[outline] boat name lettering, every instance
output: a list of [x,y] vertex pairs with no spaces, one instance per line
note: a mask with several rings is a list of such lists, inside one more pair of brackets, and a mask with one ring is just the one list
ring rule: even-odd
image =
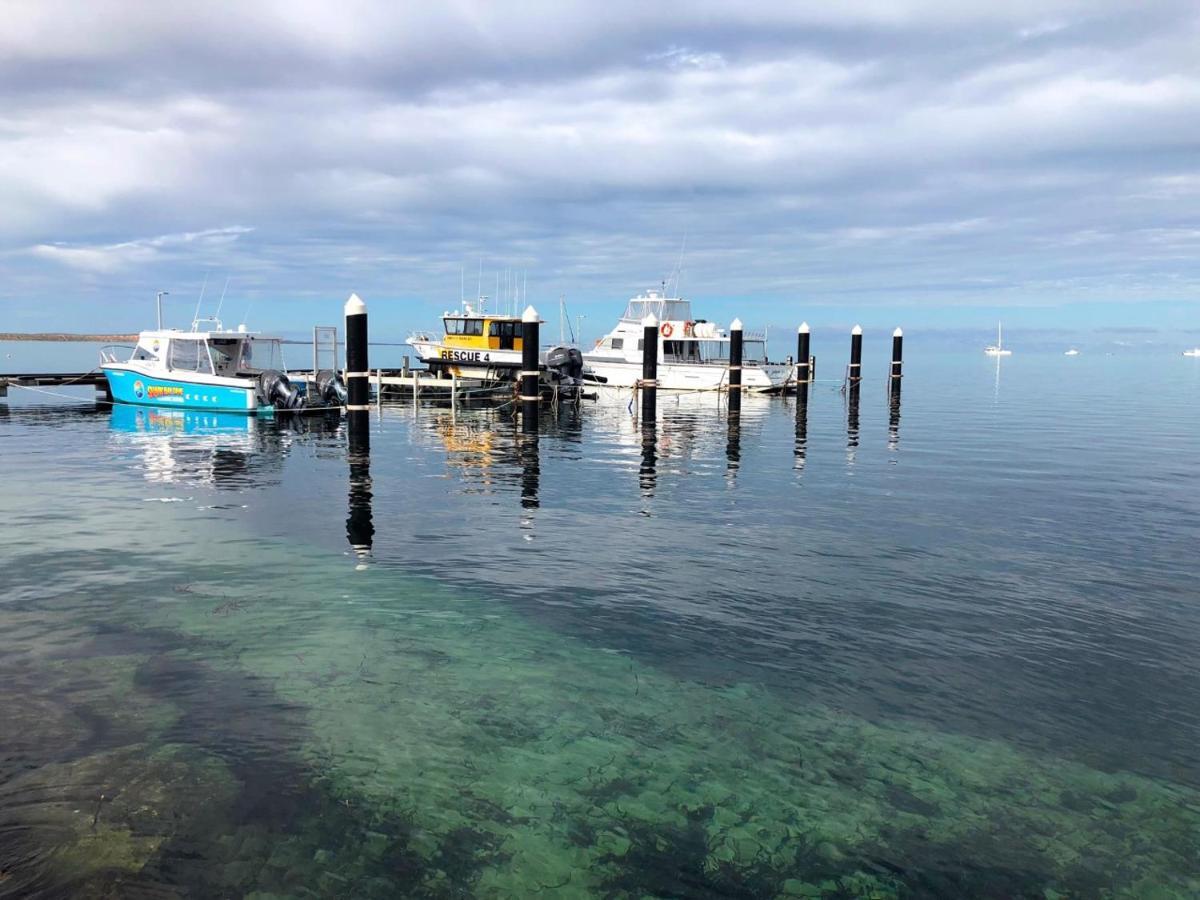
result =
[[165,397],[183,397],[183,388],[179,386],[152,385],[147,388],[147,393],[150,398]]
[[450,360],[458,362],[490,362],[490,354],[474,351],[461,351],[457,350],[441,349],[438,354],[441,359]]

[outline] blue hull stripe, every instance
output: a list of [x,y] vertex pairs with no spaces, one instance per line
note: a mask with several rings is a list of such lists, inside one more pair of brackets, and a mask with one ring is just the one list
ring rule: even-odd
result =
[[147,375],[133,371],[104,369],[115,402],[151,406],[250,413],[267,410],[256,409],[255,385],[249,381],[246,388],[236,388],[219,385],[209,385]]

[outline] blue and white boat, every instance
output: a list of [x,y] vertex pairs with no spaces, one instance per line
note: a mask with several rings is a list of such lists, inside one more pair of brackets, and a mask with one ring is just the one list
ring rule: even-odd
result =
[[281,340],[248,332],[242,324],[236,331],[224,329],[216,318],[195,320],[190,331],[161,328],[140,333],[137,345],[123,362],[118,357],[118,347],[107,347],[101,350],[101,368],[106,376],[114,402],[139,405],[262,415],[301,409],[305,406],[305,387],[290,383],[283,362]]

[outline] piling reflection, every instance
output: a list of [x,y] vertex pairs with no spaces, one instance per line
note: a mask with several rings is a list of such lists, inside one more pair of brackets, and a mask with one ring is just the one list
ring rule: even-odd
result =
[[847,459],[849,463],[854,461],[859,443],[860,419],[860,398],[861,386],[858,381],[851,381],[848,387],[847,396]]
[[360,568],[364,568],[372,550],[374,532],[372,502],[372,484],[370,470],[370,437],[368,425],[368,412],[350,412],[348,448],[349,477],[348,516],[346,522],[347,538]]
[[515,437],[518,450],[518,460],[521,472],[521,506],[525,509],[537,509],[540,505],[539,497],[540,477],[539,436],[535,422],[533,430],[528,432],[523,424],[522,433]]
[[802,382],[797,385],[796,394],[795,433],[795,445],[794,452],[796,469],[802,469],[806,463],[807,443],[807,423],[809,386],[807,382]]
[[657,476],[658,447],[657,442],[657,431],[654,423],[643,421],[641,432],[641,462],[639,470],[639,483],[643,496],[647,498],[653,497]]
[[889,385],[889,427],[888,450],[894,450],[898,449],[901,402],[901,378],[892,378]]
[[741,438],[741,419],[740,412],[731,408],[728,414],[726,444],[727,476],[731,478],[735,477],[741,464],[740,442]]

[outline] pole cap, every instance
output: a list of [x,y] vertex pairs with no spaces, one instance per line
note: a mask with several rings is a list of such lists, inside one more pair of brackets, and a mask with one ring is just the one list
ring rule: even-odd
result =
[[903,332],[901,328],[897,327],[893,333],[893,337],[903,337]]
[[798,328],[798,334],[808,334],[810,330],[809,326],[807,322],[802,322]]
[[860,325],[857,324],[853,327],[851,332],[852,336],[861,336],[863,332]]
[[346,316],[366,314],[367,310],[365,302],[355,293],[352,293],[345,304],[344,313]]
[[527,306],[522,315],[522,323],[535,323],[539,322],[539,316],[535,308],[531,305]]
[[653,313],[649,313],[642,321],[642,326],[649,328],[657,328],[659,323],[656,317]]
[[739,332],[743,330],[743,324],[739,318],[735,318],[732,322],[730,326],[730,330]]

